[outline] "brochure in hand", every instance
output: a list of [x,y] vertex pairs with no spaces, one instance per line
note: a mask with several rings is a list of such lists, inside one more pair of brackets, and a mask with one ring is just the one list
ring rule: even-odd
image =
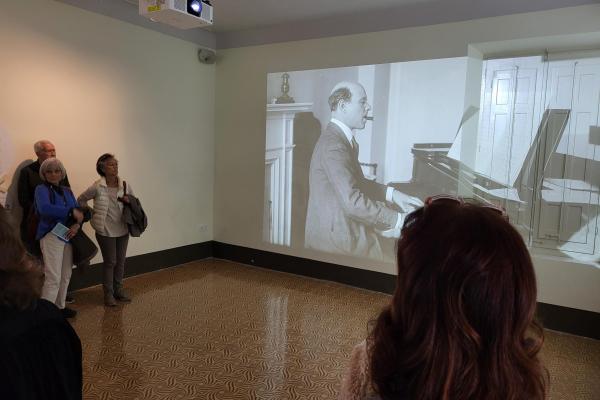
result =
[[65,242],[69,242],[69,240],[67,236],[67,234],[69,230],[66,226],[59,222],[56,225],[52,230],[51,233],[58,237],[61,240]]

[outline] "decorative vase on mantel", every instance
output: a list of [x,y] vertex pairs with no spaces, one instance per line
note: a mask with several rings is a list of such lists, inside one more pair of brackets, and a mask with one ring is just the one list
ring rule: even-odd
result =
[[276,104],[283,104],[294,103],[295,101],[293,97],[289,96],[288,92],[289,92],[290,87],[289,86],[289,79],[290,75],[288,73],[284,73],[282,76],[282,83],[281,87],[282,95],[276,98]]

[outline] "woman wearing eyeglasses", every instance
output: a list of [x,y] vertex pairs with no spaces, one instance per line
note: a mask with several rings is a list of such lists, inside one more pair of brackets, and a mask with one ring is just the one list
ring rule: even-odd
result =
[[[48,158],[41,164],[39,173],[43,183],[37,186],[34,193],[35,205],[39,220],[37,228],[36,238],[40,243],[44,265],[45,280],[41,297],[57,305],[67,319],[76,316],[76,311],[65,306],[68,285],[70,280],[73,266],[73,254],[72,245],[68,242],[79,230],[84,217],[70,188],[59,184],[66,175],[66,171],[61,161],[55,158]],[[56,228],[62,225],[66,231],[62,237],[52,232],[58,232]]]
[[96,171],[101,177],[77,198],[80,205],[86,205],[89,200],[93,199],[93,212],[91,224],[96,232],[96,236],[103,258],[103,277],[104,305],[111,307],[117,305],[117,301],[130,302],[131,298],[123,288],[123,278],[129,235],[128,227],[123,218],[123,209],[125,204],[129,203],[129,194],[133,194],[130,185],[126,184],[119,176],[118,162],[113,154],[107,153],[99,157],[96,164]]
[[537,357],[544,338],[542,328],[533,320],[536,304],[536,279],[528,251],[520,235],[509,223],[503,210],[490,205],[476,205],[457,198],[439,196],[428,199],[424,206],[407,216],[397,248],[397,270],[396,288],[390,303],[372,324],[368,338],[354,348],[348,370],[342,384],[340,399],[409,399],[413,400],[438,399],[496,399],[500,400],[545,399],[547,373]]

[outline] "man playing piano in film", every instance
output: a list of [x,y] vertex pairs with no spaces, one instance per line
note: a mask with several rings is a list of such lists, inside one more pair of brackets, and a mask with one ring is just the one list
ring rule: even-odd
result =
[[[365,90],[360,84],[352,82],[339,82],[333,89],[329,98],[331,120],[317,142],[312,155],[309,176],[309,196],[305,232],[305,244],[307,248],[333,253],[337,253],[383,260],[383,253],[379,235],[398,238],[405,214],[424,204],[417,198],[409,196],[391,187],[369,180],[365,178],[358,160],[359,148],[354,136],[358,130],[364,129],[370,109]],[[396,211],[389,207],[394,203],[401,211]]]

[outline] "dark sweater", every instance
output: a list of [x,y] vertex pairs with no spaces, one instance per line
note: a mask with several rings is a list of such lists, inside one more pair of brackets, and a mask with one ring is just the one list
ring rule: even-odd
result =
[[34,307],[24,311],[20,311],[0,306],[0,398],[13,400],[56,399],[69,400],[82,398],[82,354],[81,343],[76,333],[55,305],[41,298]]

